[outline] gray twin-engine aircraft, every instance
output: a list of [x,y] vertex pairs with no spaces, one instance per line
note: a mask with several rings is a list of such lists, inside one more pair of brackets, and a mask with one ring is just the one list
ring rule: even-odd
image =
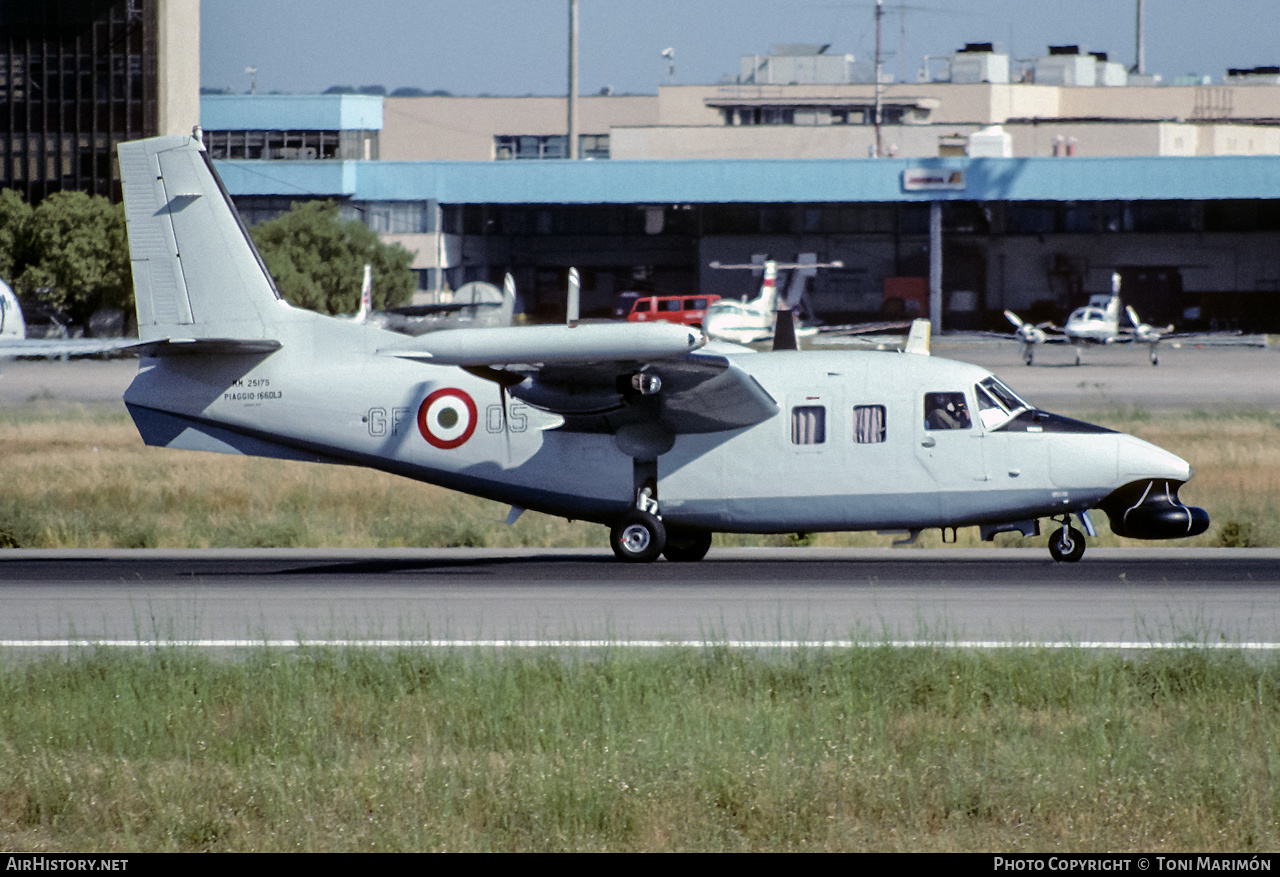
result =
[[1059,522],[1048,547],[1057,560],[1079,560],[1086,545],[1071,516],[1093,534],[1088,509],[1102,508],[1119,535],[1170,539],[1198,534],[1209,526],[1206,512],[1181,504],[1176,491],[1192,474],[1186,461],[1137,438],[1035,409],[982,368],[907,352],[779,350],[760,354],[735,345],[712,345],[696,329],[665,323],[578,323],[573,283],[565,325],[445,330],[415,338],[289,306],[282,300],[198,140],[168,136],[119,146],[143,359],[124,401],[148,445],[367,466],[508,503],[513,521],[524,508],[609,525],[613,552],[626,561],[695,561],[706,555],[714,532],[772,533],[853,530],[905,531],[913,538],[924,528],[978,526],[986,539],[1001,531],[1038,532],[1040,517]]

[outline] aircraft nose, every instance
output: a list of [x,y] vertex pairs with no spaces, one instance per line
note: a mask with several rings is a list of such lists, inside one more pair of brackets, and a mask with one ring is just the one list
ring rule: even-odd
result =
[[1137,479],[1165,479],[1178,482],[1187,482],[1191,476],[1191,467],[1186,461],[1174,454],[1148,442],[1127,435],[1123,437],[1118,449],[1118,476],[1121,484]]

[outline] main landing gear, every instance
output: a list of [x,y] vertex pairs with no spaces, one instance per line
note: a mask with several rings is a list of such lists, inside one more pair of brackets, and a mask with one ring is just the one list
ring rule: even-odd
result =
[[712,532],[674,527],[668,530],[658,514],[658,505],[648,486],[638,492],[636,506],[611,528],[610,543],[616,557],[626,562],[639,563],[653,562],[662,554],[671,562],[695,562],[704,558],[712,543]]
[[656,560],[666,547],[667,535],[662,521],[655,515],[639,509],[633,509],[611,529],[610,544],[615,554],[620,560],[637,563],[647,563]]

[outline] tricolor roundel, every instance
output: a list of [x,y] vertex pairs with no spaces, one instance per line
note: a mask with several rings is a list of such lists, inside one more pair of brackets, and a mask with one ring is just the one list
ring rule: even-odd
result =
[[424,438],[434,447],[447,450],[459,447],[472,436],[478,420],[476,405],[470,396],[462,390],[451,388],[442,388],[431,393],[421,404],[417,418],[419,429]]

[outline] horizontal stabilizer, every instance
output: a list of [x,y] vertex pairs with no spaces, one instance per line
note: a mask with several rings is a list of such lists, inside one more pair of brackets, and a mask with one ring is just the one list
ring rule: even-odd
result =
[[281,343],[273,339],[187,338],[171,338],[163,340],[133,345],[132,349],[136,350],[141,356],[158,357],[208,355],[262,355],[271,353],[281,348]]

